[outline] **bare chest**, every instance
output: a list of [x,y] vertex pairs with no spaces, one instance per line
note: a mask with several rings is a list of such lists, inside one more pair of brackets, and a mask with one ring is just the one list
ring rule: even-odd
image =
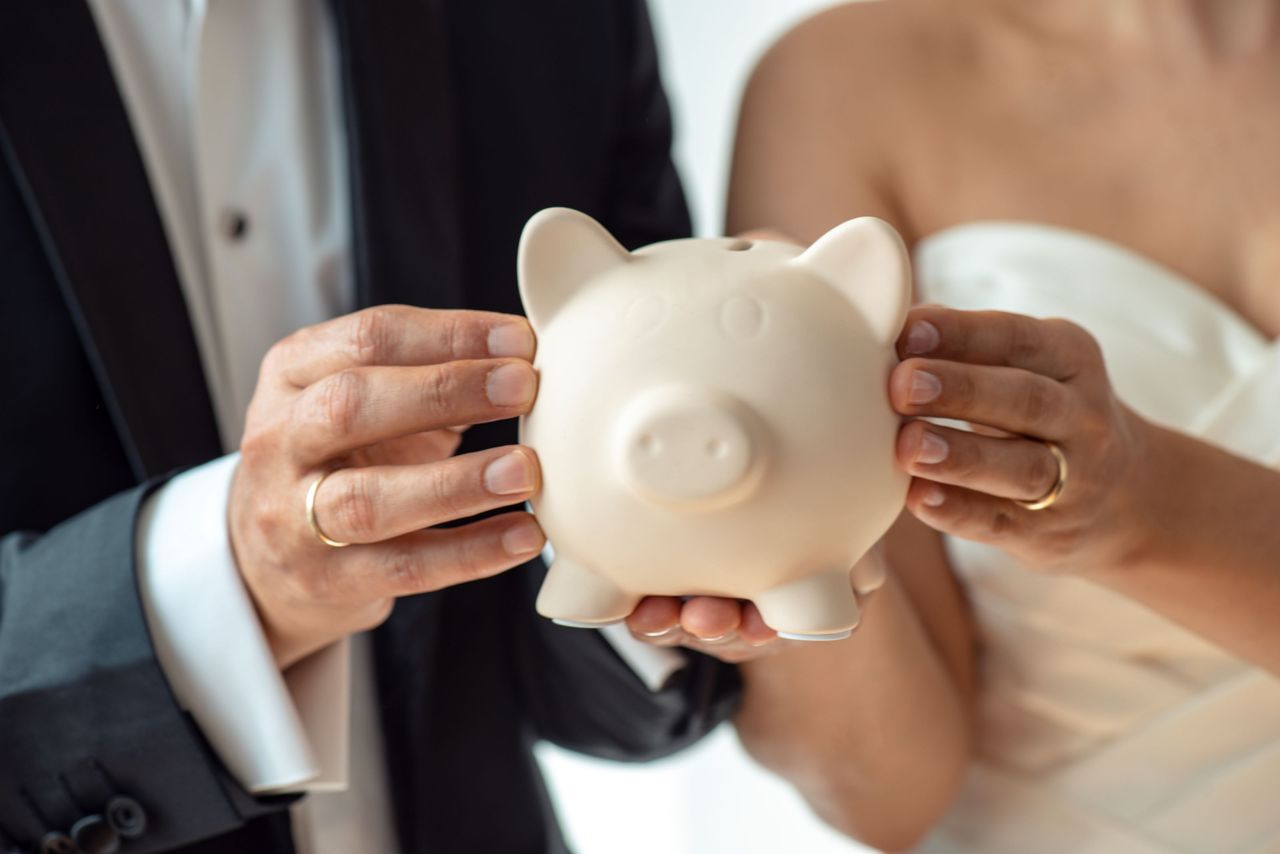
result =
[[901,171],[903,207],[917,237],[963,222],[991,219],[1034,220],[1084,231],[1118,242],[1172,269],[1209,290],[1270,336],[1280,336],[1280,88],[1251,86],[1219,92],[1193,92],[1180,97],[1172,86],[1158,97],[1077,87],[1059,91],[1048,85],[1032,97],[969,99],[963,110],[956,104],[938,105],[947,132],[924,136],[911,156],[917,167]]

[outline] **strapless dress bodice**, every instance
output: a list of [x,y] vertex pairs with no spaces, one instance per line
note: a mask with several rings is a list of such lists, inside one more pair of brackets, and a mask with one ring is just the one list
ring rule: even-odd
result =
[[[995,548],[953,539],[946,546],[953,566],[969,591],[983,644],[979,759],[954,809],[922,850],[1078,854],[1085,852],[1280,852],[1280,682],[1132,601],[1076,578],[1032,573]],[[1107,240],[1054,227],[992,221],[959,226],[937,233],[916,246],[916,273],[921,300],[963,309],[990,309],[1073,320],[1098,338],[1118,395],[1143,416],[1269,466],[1280,467],[1280,345],[1265,338],[1225,304],[1172,271]]]

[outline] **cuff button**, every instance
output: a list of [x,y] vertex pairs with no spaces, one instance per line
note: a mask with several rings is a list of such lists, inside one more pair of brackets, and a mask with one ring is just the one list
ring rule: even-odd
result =
[[112,829],[122,837],[127,838],[136,838],[142,835],[147,827],[147,813],[138,801],[131,797],[124,795],[115,795],[107,803],[105,811],[106,820]]

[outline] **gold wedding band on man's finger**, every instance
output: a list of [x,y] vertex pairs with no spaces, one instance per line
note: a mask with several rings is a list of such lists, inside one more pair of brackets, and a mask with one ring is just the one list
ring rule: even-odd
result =
[[1069,471],[1067,460],[1059,445],[1049,440],[1038,440],[1043,443],[1053,456],[1057,467],[1057,476],[1055,482],[1042,497],[1032,500],[1024,500],[1014,499],[1017,504],[1025,509],[1032,511],[1038,511],[1050,508],[1058,501],[1064,490],[1067,482]]
[[326,478],[336,470],[320,474],[312,483],[306,495],[305,504],[305,511],[307,523],[313,533],[320,542],[327,546],[335,548],[345,548],[352,543],[333,540],[324,533],[316,517],[316,497],[320,487]]

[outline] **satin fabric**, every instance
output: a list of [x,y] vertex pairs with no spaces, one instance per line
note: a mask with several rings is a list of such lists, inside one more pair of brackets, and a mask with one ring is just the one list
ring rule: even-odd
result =
[[[1077,578],[1031,573],[997,548],[949,538],[948,555],[970,594],[982,641],[979,758],[954,808],[922,850],[1080,854],[1099,852],[1280,852],[1280,682],[1126,598]],[[939,231],[916,246],[920,298],[965,310],[992,309],[1076,321],[1095,335],[1104,350],[1111,379],[1119,396],[1143,416],[1269,466],[1280,466],[1280,344],[1268,340],[1225,304],[1174,272],[1110,241],[1060,228],[1020,223],[980,222]]]

